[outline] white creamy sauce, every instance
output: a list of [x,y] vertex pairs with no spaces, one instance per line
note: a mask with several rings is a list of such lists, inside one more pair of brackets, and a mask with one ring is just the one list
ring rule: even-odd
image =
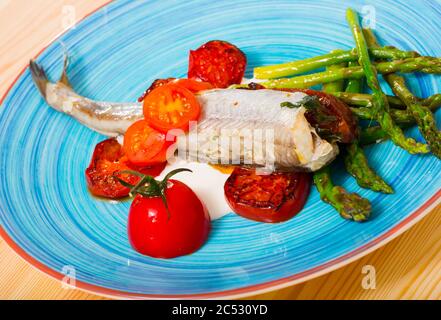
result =
[[230,174],[224,174],[214,169],[207,164],[194,162],[189,162],[178,159],[175,163],[167,165],[165,169],[157,179],[160,180],[164,178],[166,174],[173,170],[180,168],[188,168],[194,172],[181,172],[172,177],[172,179],[178,180],[184,183],[192,189],[206,207],[209,213],[211,220],[216,220],[229,213],[232,212],[224,197],[224,184]]
[[[225,174],[213,168],[209,165],[204,163],[189,162],[174,156],[174,163],[168,163],[164,170],[156,179],[161,181],[170,171],[181,168],[186,168],[191,170],[194,172],[185,172],[179,173],[172,177],[172,179],[178,180],[184,183],[192,189],[197,195],[201,201],[206,207],[210,216],[211,220],[216,220],[231,212],[232,212],[224,197],[224,186],[225,182],[229,176],[229,174]],[[115,137],[122,146],[125,138],[122,135]]]

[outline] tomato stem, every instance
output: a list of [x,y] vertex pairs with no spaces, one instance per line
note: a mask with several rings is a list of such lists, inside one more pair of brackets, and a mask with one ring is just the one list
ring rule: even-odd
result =
[[[154,177],[140,173],[136,171],[130,170],[126,170],[118,171],[114,173],[114,177],[124,186],[130,189],[130,196],[135,196],[133,195],[139,194],[145,197],[151,198],[152,197],[161,197],[165,207],[168,215],[168,219],[170,219],[170,214],[165,194],[167,187],[168,180],[173,176],[178,173],[186,171],[189,172],[193,172],[189,169],[185,168],[180,168],[171,171],[165,176],[163,180],[159,181],[154,178]],[[118,176],[118,175],[126,174],[135,175],[141,178],[139,182],[135,186],[125,181]]]

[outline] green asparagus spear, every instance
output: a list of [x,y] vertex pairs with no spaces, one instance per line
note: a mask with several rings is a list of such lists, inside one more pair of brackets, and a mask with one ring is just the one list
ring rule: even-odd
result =
[[350,144],[346,147],[347,153],[345,157],[345,165],[348,172],[355,178],[357,182],[361,187],[370,189],[377,192],[381,192],[385,193],[390,194],[394,192],[391,186],[388,185],[369,165],[366,157],[362,149],[357,141]]
[[[383,141],[385,141],[389,139],[389,137],[385,131],[379,126],[374,126],[363,129],[362,131],[361,131],[359,140],[361,145],[367,145],[379,143]],[[415,122],[414,119],[412,123],[406,123],[399,126],[403,129],[406,129],[414,125],[416,123]]]
[[[363,145],[373,144],[389,139],[389,138],[386,132],[378,126],[374,126],[362,130],[360,136],[360,143]],[[401,121],[396,123],[403,128],[407,128],[415,124],[415,118],[410,115],[405,116],[403,113],[394,112],[391,108],[393,118],[394,116]],[[434,111],[441,106],[441,94],[436,94],[424,99],[422,99],[421,102],[424,106],[427,106],[430,110]],[[366,116],[368,115],[366,112]]]
[[[379,126],[372,126],[374,127],[369,127],[361,131],[359,139],[361,145],[371,144],[376,143],[389,139],[387,133]],[[363,29],[362,31],[366,39],[366,43],[367,43],[369,47],[379,47],[375,36],[370,29]],[[401,102],[402,101],[395,97],[394,98]],[[391,104],[391,98],[388,98],[388,99]],[[372,99],[370,102],[371,103]]]
[[429,152],[428,146],[417,142],[411,138],[406,138],[402,130],[394,122],[389,112],[389,104],[385,94],[382,91],[377,76],[377,71],[371,63],[366,43],[359,22],[358,14],[351,9],[347,9],[347,19],[354,37],[357,46],[357,50],[359,58],[359,64],[362,66],[366,76],[367,83],[373,92],[372,97],[372,108],[380,125],[388,134],[394,143],[412,154],[419,153],[425,153]]
[[[377,39],[372,30],[368,28],[363,28],[362,31],[365,39],[368,46],[368,50],[375,49],[379,48],[379,43],[378,45]],[[378,57],[374,57],[374,60],[385,60],[389,58],[387,58],[381,57],[383,58]],[[388,48],[393,48],[395,47],[388,46]]]
[[[257,79],[272,79],[292,76],[304,73],[332,65],[341,63],[345,63],[358,60],[356,48],[351,50],[345,51],[335,52],[303,60],[290,62],[276,65],[259,67],[254,69],[254,77]],[[419,57],[418,53],[411,51],[403,51],[393,48],[387,47],[385,48],[378,48],[371,50],[371,54],[376,58],[383,59],[387,59],[400,60]]]
[[[357,140],[346,146],[346,154],[344,160],[346,169],[356,180],[358,185],[364,188],[367,188],[377,192],[381,192],[390,194],[394,192],[391,186],[386,183],[375,171],[374,169],[370,167],[367,159],[362,148],[361,148],[358,140]],[[361,91],[362,87],[362,79],[354,79],[349,81],[345,91],[348,93],[357,93]],[[351,62],[354,64],[359,64],[355,62]],[[363,108],[369,110],[371,108]]]
[[[414,122],[413,116],[411,115],[405,110],[390,109],[389,112],[394,122],[401,124],[414,123]],[[351,111],[359,118],[365,120],[374,120],[376,119],[375,114],[373,109],[369,107],[361,107],[357,108],[351,108]]]
[[[367,145],[379,143],[390,139],[387,133],[379,126],[372,126],[367,128],[366,128],[361,131],[359,139],[360,144],[364,146]],[[410,127],[410,125],[406,124],[407,125],[399,126],[403,129]]]
[[[407,110],[390,109],[389,112],[392,118],[397,124],[401,125],[414,124],[419,122],[420,118],[415,123],[415,115],[411,112]],[[368,120],[375,120],[375,116],[374,112],[372,108],[367,107],[351,108],[352,112],[356,115],[361,119]],[[435,104],[431,105],[432,108],[427,107],[420,104],[419,105],[423,108],[429,111],[435,110],[440,106]],[[431,123],[430,119],[427,120]],[[424,114],[427,112],[424,110]],[[420,115],[424,115],[422,114],[418,113]]]
[[359,137],[359,142],[362,146],[379,143],[383,141],[385,141],[389,139],[389,138],[386,132],[379,126],[372,126],[362,130]]
[[[351,92],[345,91],[347,92],[335,92],[330,94],[335,96],[347,104],[356,107],[370,107],[372,102],[372,95],[363,93],[359,93]],[[401,100],[394,96],[389,96],[388,94],[387,98],[391,107],[401,109],[405,108],[405,106]],[[353,80],[356,81],[358,80]]]
[[[327,83],[323,85],[323,91],[325,92],[329,92],[329,93],[342,91],[344,87],[344,81],[343,79],[341,80]],[[333,65],[327,67],[326,70],[330,71],[337,70],[347,67],[347,63],[342,63]],[[342,52],[342,50],[335,50],[330,53],[335,53]]]
[[[308,88],[315,85],[338,81],[344,79],[360,79],[366,76],[365,75],[362,66],[351,67],[335,70],[330,70],[322,72],[304,75],[295,77],[270,80],[264,82],[261,84],[268,88]],[[398,60],[383,62],[376,64],[376,68],[379,73],[390,73],[395,72],[410,73],[419,71],[431,73],[441,74],[441,59],[435,58],[420,57],[403,60]]]
[[[355,93],[354,91],[349,92],[346,89],[346,92],[336,92],[330,93],[349,105],[357,107],[367,107],[371,105],[372,99],[372,95],[368,94],[359,93]],[[405,106],[401,100],[394,96],[387,96],[390,106],[393,106],[394,108],[401,109],[405,108]],[[349,87],[349,81],[348,84]],[[356,81],[358,80],[353,80]]]
[[349,193],[343,188],[339,186],[336,186],[332,183],[330,171],[329,167],[325,167],[314,173],[313,179],[322,200],[333,206],[340,214],[344,219],[353,220],[359,222],[365,221],[369,219],[371,211],[371,205],[369,201],[355,193]]
[[[368,46],[368,50],[373,50],[381,48],[377,41],[376,37],[372,30],[367,28],[366,29],[362,29],[363,36],[365,37],[367,46]],[[431,71],[436,71],[439,67],[434,66],[438,64],[436,61],[439,61],[439,58],[427,57],[425,59],[428,64],[427,67],[423,67],[421,71],[424,72],[431,73]],[[375,57],[375,60],[380,62],[385,60],[389,58],[385,57]],[[387,46],[387,48],[396,49],[395,47],[391,46]],[[428,66],[433,63],[434,69]],[[387,74],[390,72],[384,72]]]
[[[368,219],[370,214],[370,204],[368,200],[361,197],[357,194],[349,194],[342,186],[334,186],[331,176],[329,167],[326,167],[317,172],[314,173],[314,180],[322,200],[332,205],[340,214],[343,218],[358,221],[363,221]],[[323,89],[326,92],[331,93],[334,91],[341,91],[344,86],[344,81],[337,81],[339,82],[326,84]],[[327,68],[336,70],[343,67],[343,65],[337,65]]]
[[441,94],[435,94],[425,99],[419,99],[422,105],[426,106],[430,109],[432,110],[436,110],[441,104]]
[[[346,103],[352,106],[358,106],[356,107],[351,107],[352,112],[360,118],[360,119],[371,120],[375,119],[375,115],[372,108],[370,108],[372,101],[372,96],[368,94],[360,94],[345,92],[330,92],[334,95]],[[401,110],[391,108],[389,112],[396,123],[402,125],[412,125],[416,123],[414,114],[409,110],[402,110],[403,106],[406,107],[403,101],[394,96],[387,96],[388,102]],[[419,99],[412,95],[412,98],[420,105],[427,110],[434,111],[438,109],[441,105],[441,94],[436,94],[424,99]],[[429,122],[431,118],[429,115]]]
[[429,108],[421,104],[409,90],[406,86],[404,78],[395,74],[388,74],[385,78],[394,92],[406,105],[410,115],[412,115],[416,122],[422,135],[430,147],[432,153],[441,159],[441,134],[437,128],[434,116]]
[[[419,128],[419,129],[426,141],[429,145],[433,154],[440,158],[441,158],[441,133],[438,131],[434,117],[430,109],[422,104],[410,91],[407,87],[404,78],[396,74],[389,74],[384,77],[395,94],[398,97],[403,101],[407,108],[408,114],[414,118]],[[369,29],[363,29],[363,34],[365,35],[368,44],[370,48],[378,48],[379,46],[375,35],[373,31]]]
[[409,73],[419,71],[425,73],[441,74],[441,58],[425,57],[417,57],[419,58],[400,60],[396,60],[388,62],[378,63],[377,67],[380,66],[379,72],[385,74],[394,72],[398,72]]
[[[358,93],[363,91],[363,79],[349,79],[347,85],[346,90],[344,91],[351,93]],[[358,62],[356,61],[352,61],[347,65],[350,67],[354,67],[359,66]]]
[[[372,95],[368,94],[357,93],[345,92],[331,92],[331,94],[335,96],[344,102],[354,107],[369,107],[372,101]],[[417,99],[421,104],[425,106],[432,110],[436,109],[437,107],[441,105],[441,94],[436,94],[424,99]],[[388,95],[387,98],[391,107],[397,109],[406,109],[406,105],[397,97]]]

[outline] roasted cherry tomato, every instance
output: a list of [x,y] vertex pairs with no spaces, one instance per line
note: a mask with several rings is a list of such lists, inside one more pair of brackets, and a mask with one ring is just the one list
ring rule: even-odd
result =
[[[127,196],[130,190],[119,183],[113,174],[123,170],[132,170],[140,172],[144,174],[155,176],[159,175],[165,167],[165,163],[150,167],[139,167],[129,163],[128,159],[124,156],[121,146],[116,139],[108,139],[98,144],[95,148],[90,164],[85,173],[88,186],[92,194],[97,196],[115,199]],[[130,184],[136,184],[140,178],[134,175],[122,174],[117,176]]]
[[144,116],[149,125],[161,132],[166,133],[172,129],[180,129],[188,132],[190,121],[196,121],[199,117],[201,110],[200,105],[194,94],[190,90],[172,83],[169,84],[159,87],[150,92],[144,99],[143,108]]
[[205,90],[213,89],[213,86],[209,83],[191,79],[183,79],[169,78],[164,79],[158,79],[154,81],[148,89],[144,92],[142,96],[138,98],[138,102],[142,102],[148,94],[156,88],[163,86],[166,84],[172,83],[185,88],[195,93]]
[[271,223],[286,221],[291,218],[302,209],[309,194],[311,182],[311,177],[309,173],[289,172],[278,172],[266,175],[257,175],[254,169],[250,169],[241,167],[237,167],[227,180],[224,186],[225,197],[228,203],[234,212],[246,218],[257,221]]
[[316,96],[323,108],[319,110],[309,110],[304,114],[310,124],[316,128],[319,134],[321,131],[328,135],[332,136],[336,141],[344,143],[351,143],[358,135],[357,127],[358,127],[356,118],[348,106],[344,102],[333,96],[324,92],[307,89],[285,89],[283,90],[292,92],[296,91],[300,91],[312,96]]
[[128,160],[126,156],[124,156],[121,160],[127,167],[128,170],[136,171],[145,175],[147,175],[155,177],[160,175],[166,166],[168,162],[162,162],[158,164],[147,166],[139,166],[135,165]]
[[157,88],[167,84],[174,80],[176,80],[176,78],[168,78],[164,79],[157,79],[153,81],[153,82],[147,90],[138,98],[138,102],[142,102],[148,94]]
[[233,84],[237,84],[241,83],[246,67],[247,60],[245,54],[235,46],[225,41],[217,41],[209,41],[196,50],[190,51],[189,62],[188,78],[193,79],[197,79],[203,81],[208,82],[217,88],[225,88]]
[[167,161],[166,153],[168,148],[172,142],[166,141],[166,135],[150,127],[147,121],[143,120],[139,120],[130,126],[126,132],[124,138],[124,151],[130,162],[136,165],[141,166],[153,165]]
[[188,186],[181,182],[176,180],[168,180],[168,182],[162,184],[158,182],[158,186],[165,186],[164,194],[167,207],[165,206],[164,201],[160,196],[160,194],[147,196],[140,194],[136,195],[130,208],[128,223],[128,237],[133,248],[140,253],[146,255],[157,258],[173,258],[179,256],[190,254],[199,249],[205,242],[209,234],[210,228],[210,219],[207,210],[197,196]]

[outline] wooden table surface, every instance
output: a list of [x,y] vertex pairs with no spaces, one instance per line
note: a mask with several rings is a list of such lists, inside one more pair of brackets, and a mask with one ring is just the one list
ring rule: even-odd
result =
[[[441,206],[440,205],[414,227],[385,246],[359,260],[328,274],[298,285],[253,297],[259,299],[441,299]],[[20,71],[40,50],[60,33],[67,28],[71,20],[79,20],[94,9],[107,2],[107,0],[0,0],[0,95],[1,97]],[[104,298],[76,289],[64,289],[59,282],[42,273],[22,260],[4,241],[0,239],[0,299],[102,299]],[[362,268],[368,264],[376,269],[376,289],[364,289],[362,285],[363,277]],[[72,17],[72,8],[76,14]]]

